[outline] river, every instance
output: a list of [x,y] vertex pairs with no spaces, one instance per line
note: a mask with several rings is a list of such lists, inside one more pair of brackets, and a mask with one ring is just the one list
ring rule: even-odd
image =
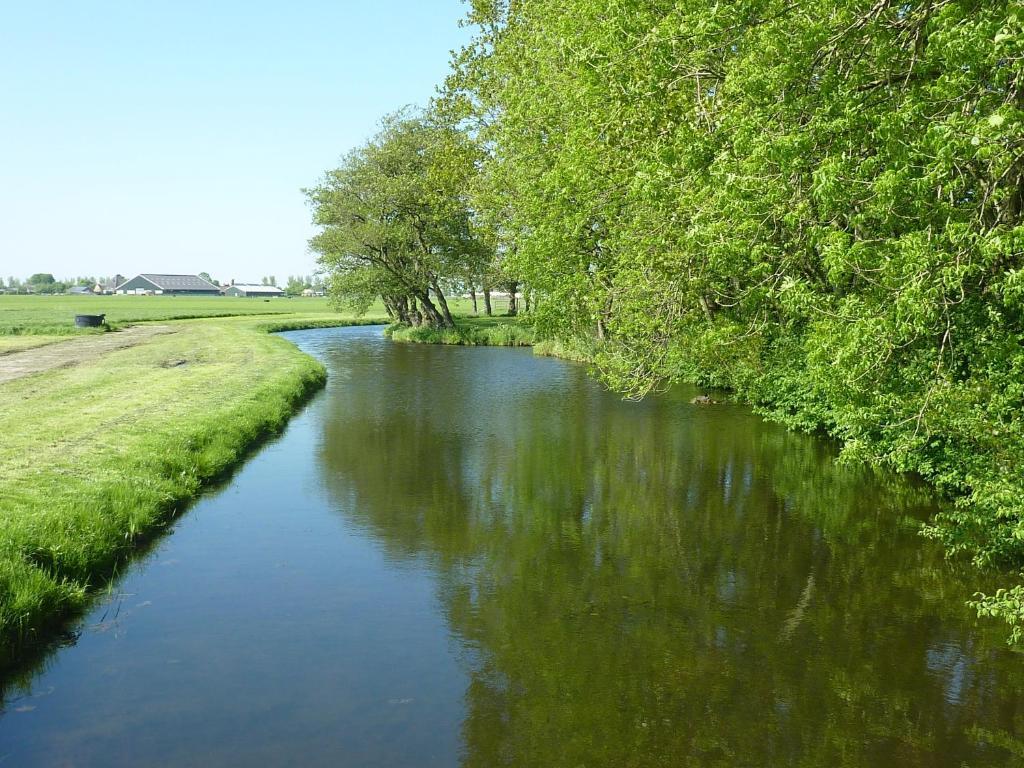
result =
[[137,557],[62,645],[4,684],[0,729],[0,766],[709,766],[1001,766],[1024,763],[1024,658],[1006,649],[1002,627],[978,622],[966,606],[978,575],[959,571],[916,531],[936,503],[925,487],[906,479],[835,465],[830,444],[767,424],[739,405],[693,406],[685,388],[636,403],[607,394],[579,366],[510,349],[393,345],[374,327],[284,333],[328,366],[330,383],[291,422],[283,435],[262,447],[226,483],[202,496],[149,551]]

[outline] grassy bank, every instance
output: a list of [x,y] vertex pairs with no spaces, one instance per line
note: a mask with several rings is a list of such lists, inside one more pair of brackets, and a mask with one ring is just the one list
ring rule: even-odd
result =
[[569,340],[547,339],[536,342],[533,347],[534,355],[559,358],[581,363],[591,363],[594,355],[594,343],[581,340]]
[[284,340],[265,331],[352,322],[315,314],[307,316],[207,320],[176,323],[176,332],[66,368],[7,382],[0,390],[5,406],[0,416],[4,439],[0,444],[0,664],[14,657],[23,643],[39,637],[79,608],[138,544],[184,508],[204,484],[228,471],[260,437],[279,431],[297,405],[326,378],[323,367]]
[[537,339],[534,328],[522,318],[497,317],[456,317],[456,329],[412,328],[400,325],[392,325],[385,329],[385,334],[394,341],[408,343],[477,346],[531,346],[537,356],[554,357],[580,363],[592,363],[596,349],[595,343],[579,340]]
[[515,318],[503,317],[456,317],[456,328],[448,329],[441,329],[426,327],[413,328],[400,325],[392,325],[385,330],[385,334],[395,342],[471,346],[532,346],[534,342],[533,328],[520,322]]

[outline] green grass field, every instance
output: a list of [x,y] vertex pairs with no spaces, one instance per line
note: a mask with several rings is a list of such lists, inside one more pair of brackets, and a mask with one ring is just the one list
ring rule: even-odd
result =
[[74,325],[74,315],[79,314],[106,314],[108,324],[119,325],[149,321],[246,315],[311,314],[338,314],[326,298],[277,298],[269,300],[227,297],[121,296],[69,296],[65,295],[43,296],[0,295],[0,335],[48,334],[57,335],[82,333]]
[[[104,314],[111,329],[146,322],[168,322],[180,320],[243,317],[264,317],[268,327],[276,322],[280,330],[299,322],[298,327],[334,325],[339,318],[351,318],[351,313],[341,313],[325,298],[277,298],[269,300],[225,297],[115,296],[34,296],[0,295],[0,354],[42,346],[71,338],[103,332],[97,329],[79,329],[74,324],[74,315],[79,314]],[[380,317],[383,312],[383,307],[373,307],[367,317]]]
[[[225,297],[115,296],[34,296],[0,295],[0,352],[37,346],[66,337],[98,332],[92,329],[78,329],[74,324],[75,314],[104,314],[109,325],[116,327],[144,322],[243,316],[283,316],[318,317],[328,321],[333,318],[351,317],[351,313],[340,313],[327,298],[294,298],[256,299]],[[457,298],[449,301],[453,313],[467,315],[471,313],[470,300]],[[369,310],[368,317],[383,316],[383,305],[376,305]],[[495,313],[504,312],[508,303],[498,300],[494,302]],[[26,336],[40,337],[30,340],[16,338]]]

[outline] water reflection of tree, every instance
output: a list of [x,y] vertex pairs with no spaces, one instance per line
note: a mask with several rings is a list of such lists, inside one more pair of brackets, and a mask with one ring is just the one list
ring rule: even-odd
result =
[[516,358],[525,369],[512,380],[467,359],[441,355],[445,363],[423,368],[434,349],[376,360],[372,387],[352,377],[326,425],[320,459],[325,485],[350,518],[365,526],[393,557],[425,557],[435,566],[449,623],[472,652],[464,765],[770,765],[1003,764],[1005,750],[978,736],[977,726],[1018,733],[1024,721],[1019,703],[1024,680],[995,638],[979,636],[961,608],[966,589],[930,547],[907,531],[931,502],[910,484],[836,468],[820,443],[764,425],[737,409],[689,409],[670,397],[634,404],[615,401],[571,370],[547,386],[537,384],[538,370],[556,363]]

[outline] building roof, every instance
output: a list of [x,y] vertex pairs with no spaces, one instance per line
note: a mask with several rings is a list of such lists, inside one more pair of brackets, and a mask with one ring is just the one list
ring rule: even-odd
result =
[[227,289],[234,288],[247,292],[285,293],[282,288],[276,286],[256,284],[233,283],[235,284],[226,287]]
[[221,290],[215,285],[195,275],[175,275],[163,274],[143,273],[137,276],[148,281],[161,290],[213,291]]
[[217,286],[195,275],[177,275],[155,274],[144,273],[140,275],[164,290],[220,290]]

